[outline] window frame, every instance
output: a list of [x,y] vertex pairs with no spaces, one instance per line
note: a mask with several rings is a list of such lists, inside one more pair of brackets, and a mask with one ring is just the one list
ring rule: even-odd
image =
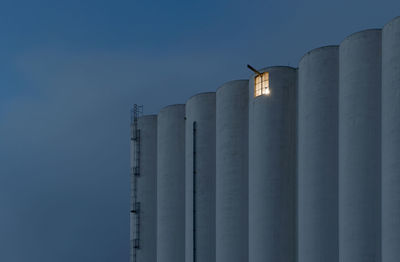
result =
[[263,95],[269,95],[269,91],[270,87],[269,82],[269,72],[264,72],[254,77],[254,98],[256,98]]

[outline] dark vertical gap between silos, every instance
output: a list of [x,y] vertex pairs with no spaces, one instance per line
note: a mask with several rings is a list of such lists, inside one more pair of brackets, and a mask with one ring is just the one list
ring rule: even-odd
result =
[[298,217],[299,211],[298,199],[299,194],[298,183],[298,150],[299,134],[298,130],[299,122],[299,99],[298,101],[299,95],[299,71],[297,67],[296,72],[297,76],[296,77],[296,83],[294,103],[295,103],[295,117],[294,129],[295,127],[294,135],[294,139],[295,139],[294,143],[295,147],[293,151],[294,177],[294,183],[293,188],[294,192],[293,194],[294,200],[293,198],[294,210],[294,261],[297,262],[299,261],[299,255],[298,257],[299,251],[298,242],[299,230],[298,232],[299,226],[299,221]]

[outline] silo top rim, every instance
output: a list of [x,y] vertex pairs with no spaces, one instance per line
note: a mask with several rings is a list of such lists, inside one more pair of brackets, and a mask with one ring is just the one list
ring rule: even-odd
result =
[[296,69],[295,67],[287,66],[282,66],[279,65],[275,66],[271,66],[265,67],[259,70],[262,71],[263,71],[275,68],[286,68],[296,70]]
[[338,49],[339,47],[339,45],[325,45],[327,46],[323,46],[312,49],[305,53],[301,58],[299,62],[299,65],[303,59],[308,56],[314,53],[315,52],[320,51],[326,49]]
[[216,92],[218,92],[218,90],[226,86],[229,86],[231,84],[243,82],[248,82],[248,79],[240,79],[238,80],[232,80],[224,83],[217,88]]
[[364,34],[368,32],[373,31],[379,32],[383,30],[379,28],[373,28],[371,29],[367,29],[356,32],[351,34],[344,38],[342,42],[340,43],[342,43],[348,40],[353,37],[357,36],[359,34]]
[[400,22],[400,16],[398,16],[392,19],[384,25],[384,29],[386,26],[389,26],[393,24],[393,23]]
[[162,108],[159,112],[160,113],[172,107],[185,107],[185,104],[170,104],[172,105],[168,105]]
[[205,96],[214,94],[215,96],[216,92],[200,92],[202,93],[198,93],[194,95],[193,95],[190,97],[188,99],[186,103],[190,100],[196,97],[201,96]]

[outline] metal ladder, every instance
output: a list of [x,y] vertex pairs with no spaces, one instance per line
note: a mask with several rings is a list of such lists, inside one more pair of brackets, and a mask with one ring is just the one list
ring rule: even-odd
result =
[[138,119],[143,113],[143,106],[135,104],[131,111],[131,140],[133,143],[134,150],[133,153],[133,165],[131,168],[131,208],[131,212],[134,218],[134,225],[130,225],[133,226],[133,237],[131,240],[131,262],[137,262],[137,250],[140,249],[140,203],[137,198],[138,177],[140,176],[140,151],[141,147],[140,142],[140,130],[138,127]]

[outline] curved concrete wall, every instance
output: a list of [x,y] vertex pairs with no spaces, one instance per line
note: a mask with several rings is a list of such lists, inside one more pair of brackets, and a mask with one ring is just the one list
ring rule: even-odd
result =
[[[149,115],[147,116],[143,116],[138,119],[138,128],[140,132],[140,176],[136,176],[137,188],[137,200],[140,204],[139,217],[140,215],[140,249],[136,250],[137,261],[141,261],[156,262],[156,239],[157,233],[155,225],[156,225],[157,211],[157,193],[156,189],[157,185],[157,132],[157,115]],[[135,226],[133,223],[131,227]]]
[[185,119],[185,105],[172,105],[161,110],[158,115],[158,124],[157,143],[158,147],[157,162],[157,202],[158,206],[157,215],[157,262],[185,262]]
[[239,80],[226,83],[217,90],[216,101],[216,261],[221,262],[243,262],[248,261],[248,154],[248,80]]
[[[294,262],[296,258],[295,253],[295,188],[296,166],[295,156],[296,150],[296,97],[297,73],[296,69],[288,67],[273,67],[262,70],[269,72],[269,84],[271,92],[270,96],[262,95],[255,98],[253,94],[249,99],[252,109],[249,113],[252,117],[249,126],[249,150],[252,154],[253,158],[249,160],[250,171],[249,176],[249,262],[256,262],[274,261],[281,262]],[[251,83],[249,89],[254,90],[254,84]]]
[[368,30],[352,34],[340,44],[339,59],[339,252],[340,262],[380,262],[380,257],[380,193],[381,171],[380,161],[381,143],[380,139],[381,121],[381,30]]
[[298,262],[338,262],[338,96],[339,74],[339,46],[327,46],[310,51],[301,60],[299,65],[298,116]]
[[382,262],[392,262],[399,261],[400,255],[400,17],[397,17],[386,25],[383,30],[382,37]]
[[[186,186],[186,250],[185,254],[186,258],[185,262],[215,262],[215,175],[216,169],[215,158],[216,146],[215,142],[216,138],[215,132],[216,128],[216,93],[202,93],[192,97],[186,102],[186,160],[185,164],[186,174],[185,180]],[[195,124],[195,134],[194,131],[194,122]]]

